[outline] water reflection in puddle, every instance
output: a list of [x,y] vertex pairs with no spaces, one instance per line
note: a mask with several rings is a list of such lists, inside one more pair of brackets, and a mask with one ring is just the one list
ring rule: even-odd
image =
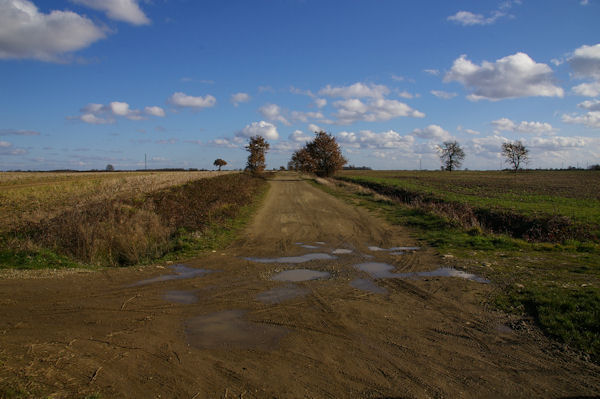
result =
[[328,278],[330,275],[330,273],[313,270],[305,269],[294,269],[281,272],[274,275],[271,279],[277,281],[297,282],[304,281],[320,279]]
[[148,279],[143,280],[131,285],[134,286],[138,286],[150,284],[165,281],[183,279],[188,279],[204,275],[212,272],[212,270],[191,268],[183,265],[173,265],[168,268],[173,270],[176,274],[163,275]]
[[388,290],[375,284],[372,280],[364,279],[356,279],[350,282],[350,284],[353,287],[361,290],[379,294],[386,294]]
[[167,302],[186,304],[191,304],[195,303],[199,300],[196,295],[196,291],[181,291],[173,290],[171,291],[167,291],[164,295],[164,300],[169,301]]
[[431,271],[414,272],[404,273],[392,273],[391,271],[395,269],[395,267],[386,263],[371,262],[355,265],[356,269],[366,272],[374,278],[407,278],[430,277],[456,277],[470,280],[481,283],[488,283],[491,281],[476,275],[452,268],[441,268]]
[[332,251],[333,254],[349,254],[353,252],[353,250],[349,249],[339,248]]
[[272,258],[261,258],[249,257],[243,258],[249,261],[257,262],[262,263],[302,263],[314,260],[330,260],[337,259],[337,257],[324,253],[310,253],[305,255],[297,256],[286,257]]
[[420,249],[420,247],[411,246],[397,247],[386,248],[382,248],[375,246],[369,246],[368,249],[375,252],[381,251],[390,252],[401,252],[396,254],[402,254],[403,251],[415,251]]
[[309,293],[309,290],[291,284],[285,286],[277,287],[265,292],[260,293],[256,298],[261,302],[270,304],[279,303],[292,299],[306,295]]
[[191,346],[202,349],[235,347],[236,348],[269,350],[275,348],[281,338],[287,334],[288,330],[282,327],[266,324],[256,323],[245,320],[244,316],[246,312],[241,310],[228,310],[195,317],[188,320],[185,324],[185,329],[188,341]]

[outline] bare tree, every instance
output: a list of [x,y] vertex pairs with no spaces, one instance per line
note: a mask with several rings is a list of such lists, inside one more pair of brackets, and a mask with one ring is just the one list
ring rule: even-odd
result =
[[521,168],[523,164],[527,164],[529,160],[529,150],[523,145],[521,141],[517,141],[515,142],[506,142],[502,144],[502,155],[506,158],[506,162],[514,169],[515,173]]
[[218,167],[219,169],[217,170],[221,171],[221,167],[227,165],[227,162],[224,160],[219,158],[214,161],[213,165]]
[[105,170],[108,171],[114,171],[115,169],[113,165],[111,164],[107,164]]
[[343,165],[348,162],[342,155],[338,144],[333,136],[323,131],[315,132],[315,138],[309,142],[301,149],[294,152],[291,163],[294,169],[314,173],[320,176],[331,176],[337,171],[342,169]]
[[270,147],[269,143],[261,136],[257,135],[250,138],[248,145],[244,148],[250,153],[248,157],[246,169],[253,173],[262,173],[266,167],[265,162],[265,155],[267,151]]
[[438,150],[440,158],[443,164],[444,170],[451,171],[460,168],[462,162],[465,157],[465,153],[464,152],[457,141],[447,141],[449,142],[444,142],[442,146],[438,146]]

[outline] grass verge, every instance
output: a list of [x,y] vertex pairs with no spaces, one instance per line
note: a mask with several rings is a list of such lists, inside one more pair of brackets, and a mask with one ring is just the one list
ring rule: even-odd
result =
[[600,362],[600,281],[600,247],[599,243],[570,240],[561,243],[531,242],[501,234],[486,233],[477,227],[466,228],[455,220],[419,207],[396,201],[356,185],[337,182],[331,185],[324,185],[313,182],[319,188],[351,204],[364,207],[394,224],[408,226],[420,240],[437,249],[440,254],[449,255],[463,266],[492,280],[496,287],[489,301],[499,309],[521,315],[538,325],[545,334],[569,348],[596,362]]

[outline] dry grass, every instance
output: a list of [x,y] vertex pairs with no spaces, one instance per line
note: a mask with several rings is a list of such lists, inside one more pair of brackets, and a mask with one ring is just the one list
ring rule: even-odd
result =
[[193,180],[214,177],[232,172],[203,172],[199,171],[181,172],[108,172],[56,173],[24,172],[0,172],[0,233],[19,228],[30,223],[35,223],[55,217],[69,209],[84,207],[88,204],[116,199],[130,199],[139,197],[145,194],[169,187],[183,184]]

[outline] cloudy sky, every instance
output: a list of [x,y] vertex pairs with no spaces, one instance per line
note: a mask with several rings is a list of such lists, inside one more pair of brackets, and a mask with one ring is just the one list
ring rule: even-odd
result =
[[587,166],[600,160],[600,0],[516,0],[494,1],[468,0],[202,0],[0,0],[0,170],[22,169],[103,168],[109,163],[120,169],[143,168],[145,153],[150,167],[210,168],[217,157],[228,160],[228,167],[243,168],[247,154],[243,148],[249,136],[260,134],[272,144],[267,158],[268,168],[286,165],[291,153],[320,129],[335,135],[350,163],[384,169],[439,169],[436,145],[448,140],[458,140],[467,154],[463,167],[471,169],[496,169],[501,166],[500,147],[504,141],[522,140],[531,151],[531,167]]

